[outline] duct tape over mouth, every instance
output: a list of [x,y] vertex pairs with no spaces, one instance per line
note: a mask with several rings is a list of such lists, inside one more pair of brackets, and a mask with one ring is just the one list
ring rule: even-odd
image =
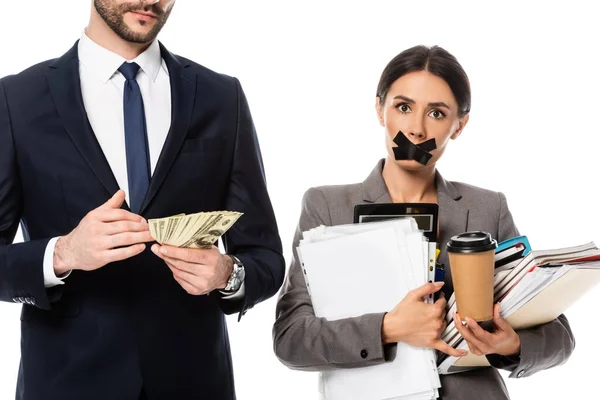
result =
[[435,141],[433,138],[417,145],[413,144],[404,134],[401,130],[393,140],[397,145],[399,147],[393,147],[394,155],[396,160],[414,160],[426,166],[432,156],[430,152],[437,148]]

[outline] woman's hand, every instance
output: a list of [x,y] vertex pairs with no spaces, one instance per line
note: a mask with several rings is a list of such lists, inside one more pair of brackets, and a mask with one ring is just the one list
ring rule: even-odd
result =
[[494,315],[493,320],[495,327],[493,334],[482,329],[473,319],[466,318],[467,326],[463,325],[458,314],[454,314],[454,322],[456,327],[469,346],[470,352],[478,356],[490,354],[498,354],[504,356],[512,356],[519,355],[521,350],[521,345],[519,336],[509,324],[500,315],[500,305],[498,302],[494,308]]
[[403,300],[390,312],[386,314],[383,320],[382,333],[383,343],[403,342],[416,347],[434,348],[452,356],[460,357],[469,354],[465,351],[454,349],[439,338],[447,324],[445,320],[446,308],[446,300],[442,291],[439,299],[433,304],[425,304],[423,298],[440,290],[444,282],[426,284],[409,292]]

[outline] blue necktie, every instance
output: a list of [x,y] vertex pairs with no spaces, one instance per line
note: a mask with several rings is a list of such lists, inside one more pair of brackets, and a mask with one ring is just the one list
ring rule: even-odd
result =
[[148,148],[144,107],[143,101],[139,85],[135,79],[140,69],[139,64],[126,62],[122,64],[118,71],[126,78],[124,89],[124,118],[126,153],[130,208],[133,213],[139,212],[145,195],[149,187],[150,175],[149,153]]

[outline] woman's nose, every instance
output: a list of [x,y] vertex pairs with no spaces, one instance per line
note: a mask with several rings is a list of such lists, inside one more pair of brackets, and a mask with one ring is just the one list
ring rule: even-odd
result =
[[426,135],[422,132],[418,132],[410,131],[409,134],[411,137],[415,137],[419,139],[423,139],[425,136]]
[[425,138],[424,125],[422,119],[415,115],[410,122],[410,126],[408,128],[408,133],[410,138],[416,138],[420,140],[424,139]]

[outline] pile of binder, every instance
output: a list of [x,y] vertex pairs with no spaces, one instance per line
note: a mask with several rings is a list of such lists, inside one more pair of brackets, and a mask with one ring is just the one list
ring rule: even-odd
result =
[[[496,260],[494,287],[494,302],[500,302],[500,315],[516,330],[539,326],[555,319],[600,282],[600,251],[593,242],[579,246],[560,249],[529,251],[527,239],[521,236],[510,241],[526,243],[525,248],[520,257],[505,264],[498,265],[499,256]],[[452,374],[475,368],[490,366],[485,356],[476,356],[471,353],[462,358],[440,355],[438,370],[440,374]],[[449,299],[446,318],[448,325],[441,338],[454,348],[468,350],[468,346],[452,322],[453,315],[456,310],[454,295]],[[503,250],[501,242],[497,251],[497,256]]]
[[[436,243],[430,243],[413,218],[335,226],[331,227],[320,226],[304,233],[297,251],[316,316],[332,320],[355,317],[370,313],[378,313],[391,310],[402,300],[409,291],[433,279]],[[398,343],[395,357],[393,361],[374,366],[321,372],[319,388],[324,398],[331,400],[344,399],[367,400],[429,400],[437,398],[440,385],[434,350],[413,347],[404,343]]]

